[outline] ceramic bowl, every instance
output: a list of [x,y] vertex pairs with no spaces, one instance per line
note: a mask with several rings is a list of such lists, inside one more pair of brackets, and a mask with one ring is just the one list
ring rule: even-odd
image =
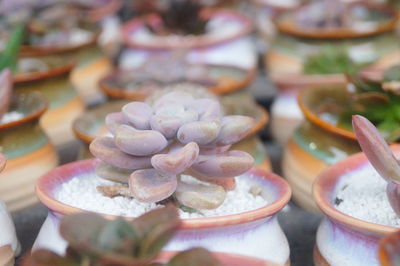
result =
[[[277,176],[260,169],[255,168],[250,171],[248,176],[254,184],[261,186],[263,190],[262,194],[271,204],[255,210],[232,215],[208,218],[184,219],[181,226],[173,240],[164,248],[168,250],[184,250],[193,246],[201,246],[213,251],[233,253],[265,259],[280,264],[289,264],[289,248],[287,240],[278,222],[276,215],[289,201],[291,193],[290,188],[284,180]],[[64,215],[86,211],[62,203],[54,199],[55,192],[65,182],[88,173],[94,173],[96,159],[91,159],[67,164],[57,168],[42,177],[38,182],[36,188],[37,195],[42,203],[50,209],[49,214],[41,229],[33,248],[47,248],[63,254],[66,244],[58,234],[59,219]],[[102,215],[107,218],[112,219],[117,217],[110,215]],[[130,220],[135,218],[125,218]]]
[[[256,134],[265,127],[268,121],[268,114],[264,108],[260,106],[254,107],[254,105],[238,105],[236,98],[244,99],[238,95],[236,97],[232,96],[225,96],[222,98],[222,102],[228,114],[238,114],[252,116],[256,121],[256,123],[247,137],[232,147],[234,149],[243,150],[251,154],[255,159],[256,166],[267,171],[271,171],[271,166],[269,158],[264,146],[259,138]],[[104,124],[105,116],[109,113],[119,111],[123,105],[129,101],[121,100],[107,103],[87,111],[74,121],[73,126],[73,130],[76,136],[83,144],[79,152],[78,159],[83,159],[94,158],[89,151],[89,144],[93,141],[95,137],[105,134],[108,132]]]
[[[345,174],[351,171],[357,171],[362,167],[369,163],[366,157],[363,153],[358,153],[347,158],[331,166],[321,173],[315,182],[313,188],[313,196],[318,206],[325,216],[318,228],[316,239],[316,245],[314,251],[314,261],[316,265],[381,265],[378,261],[378,242],[385,236],[398,230],[399,228],[381,225],[354,218],[336,209],[333,203],[336,196],[336,191],[337,185]],[[400,146],[391,147],[397,156],[400,156]]]
[[56,56],[47,56],[40,56],[21,59],[21,61],[26,60],[32,60],[39,64],[43,64],[48,69],[31,72],[19,73],[15,77],[14,90],[18,92],[26,92],[33,91],[40,92],[47,100],[49,104],[49,110],[43,116],[40,122],[42,126],[51,139],[52,143],[59,147],[64,146],[74,138],[71,129],[71,125],[74,119],[85,110],[84,104],[73,87],[71,85],[69,81],[69,75],[74,65],[68,59],[65,64],[62,58],[56,58]]
[[[235,91],[243,89],[249,85],[254,79],[256,71],[244,69],[238,67],[217,65],[208,64],[199,66],[202,71],[200,77],[197,73],[193,78],[189,77],[186,81],[193,83],[202,85],[207,87],[210,92],[217,94],[224,94],[231,93]],[[99,85],[100,87],[106,95],[112,98],[142,101],[151,95],[154,91],[152,90],[140,88],[138,82],[139,82],[133,71],[129,71],[117,70],[101,79]],[[154,84],[158,84],[155,80]]]
[[346,102],[345,86],[330,86],[332,87],[309,88],[301,90],[298,98],[300,107],[306,119],[295,131],[285,146],[282,164],[283,174],[293,188],[293,198],[296,203],[306,210],[318,213],[319,211],[314,202],[311,195],[312,184],[317,176],[327,167],[351,155],[360,151],[357,141],[353,132],[346,129],[340,128],[324,120],[317,114],[317,110],[322,106],[328,102],[340,105]]
[[16,211],[37,202],[37,199],[34,192],[34,185],[40,176],[57,166],[58,162],[58,156],[54,147],[51,143],[39,124],[39,120],[46,110],[47,106],[45,99],[36,92],[26,92],[22,93],[14,93],[9,112],[16,112],[24,115],[17,120],[6,122],[0,124],[0,145],[3,153],[7,159],[7,164],[4,170],[0,175],[0,199],[6,203],[10,211]]

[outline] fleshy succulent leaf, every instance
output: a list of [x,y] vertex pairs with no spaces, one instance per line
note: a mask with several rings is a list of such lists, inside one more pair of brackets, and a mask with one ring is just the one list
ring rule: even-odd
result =
[[380,175],[389,182],[393,180],[400,182],[400,167],[398,162],[386,142],[372,123],[364,117],[355,114],[352,118],[353,128],[355,133],[357,137],[358,142],[362,150],[365,154],[370,162]]
[[392,208],[397,215],[398,216],[400,216],[400,184],[392,181],[389,181],[386,190],[388,198],[389,201]]
[[212,266],[220,266],[221,264],[209,251],[203,248],[193,248],[179,253],[173,257],[167,265],[168,266],[184,266],[188,265],[195,266],[205,266],[203,265]]
[[7,112],[9,108],[12,91],[12,75],[10,70],[9,69],[5,69],[1,71],[0,72],[0,100],[1,98],[0,107],[0,118]]
[[0,154],[0,172],[5,168],[6,164],[6,158],[1,152]]
[[390,68],[384,72],[384,81],[400,81],[400,65],[397,65]]
[[177,210],[173,207],[167,206],[167,207],[153,211],[142,216],[138,218],[133,222],[135,227],[137,231],[142,232],[142,236],[141,241],[138,257],[148,259],[153,259],[161,250],[170,239],[174,236],[177,229],[180,226],[181,222],[178,216]]
[[63,257],[51,251],[42,249],[41,249],[34,251],[31,255],[24,260],[23,265],[30,266],[55,266],[53,265],[62,266],[78,266],[82,265],[80,261],[78,259],[78,261],[68,258]]

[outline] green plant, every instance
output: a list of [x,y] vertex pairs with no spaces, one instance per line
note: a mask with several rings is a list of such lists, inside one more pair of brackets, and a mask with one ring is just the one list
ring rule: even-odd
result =
[[358,114],[364,116],[374,124],[375,124],[386,140],[390,142],[399,141],[400,137],[400,89],[399,85],[400,81],[400,66],[396,66],[385,71],[384,80],[381,82],[367,80],[354,76],[348,76],[349,84],[348,83],[349,100],[349,104],[343,107],[338,113],[338,126],[345,128],[351,129],[351,115]]
[[314,55],[307,57],[304,66],[304,73],[309,75],[314,74],[338,74],[343,73],[354,74],[358,72],[366,64],[361,64],[353,61],[349,55],[345,47],[340,46],[336,47],[332,45],[324,45],[318,53]]
[[68,246],[65,256],[61,256],[51,251],[45,250],[38,250],[34,252],[24,261],[24,265],[35,266],[51,266],[56,265],[63,266],[94,265],[159,266],[163,265],[168,266],[182,266],[186,265],[199,266],[215,266],[220,265],[210,252],[202,248],[194,248],[178,253],[168,262],[157,262],[156,258],[159,254],[164,246],[168,243],[175,233],[181,222],[180,221],[176,209],[171,207],[164,207],[150,212],[130,222],[120,218],[110,221],[105,219],[98,215],[91,213],[82,213],[69,216],[63,218],[60,225],[60,230],[61,236],[68,242]]
[[0,72],[5,69],[8,68],[14,71],[16,70],[17,64],[18,54],[22,43],[24,32],[24,26],[20,25],[15,28],[15,29],[11,34],[9,39],[5,48],[0,54]]

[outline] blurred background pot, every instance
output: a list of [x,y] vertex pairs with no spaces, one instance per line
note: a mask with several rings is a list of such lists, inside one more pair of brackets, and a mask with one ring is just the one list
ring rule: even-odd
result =
[[58,156],[54,147],[51,143],[39,124],[39,120],[46,110],[47,106],[44,98],[36,92],[25,92],[23,93],[14,93],[9,111],[10,115],[17,113],[22,117],[17,118],[19,119],[7,121],[0,123],[0,145],[2,148],[2,152],[8,160],[5,169],[0,175],[0,199],[3,200],[11,211],[15,211],[31,205],[38,202],[34,192],[34,185],[40,176],[57,166],[58,162]]
[[339,104],[346,102],[346,88],[343,86],[333,86],[329,87],[309,88],[301,90],[298,99],[300,107],[306,119],[294,132],[285,146],[282,165],[283,176],[286,178],[293,189],[293,199],[298,205],[307,210],[318,213],[319,211],[312,198],[312,185],[316,177],[327,167],[355,153],[360,151],[357,141],[353,132],[338,127],[326,121],[318,114],[318,110],[328,103]]
[[[276,213],[286,205],[290,198],[291,193],[289,187],[285,181],[276,175],[254,168],[247,177],[256,184],[262,188],[262,196],[267,198],[272,203],[258,209],[234,215],[207,218],[185,219],[173,240],[168,244],[165,250],[183,250],[193,246],[201,246],[213,251],[233,253],[264,259],[280,264],[289,264],[289,247],[285,236],[277,220]],[[37,184],[37,194],[40,199],[50,210],[47,218],[43,225],[33,248],[46,248],[62,254],[65,250],[66,244],[58,233],[58,226],[60,217],[73,213],[85,211],[64,204],[54,199],[54,194],[58,187],[68,180],[87,174],[94,173],[95,160],[91,159],[64,165],[43,176]],[[102,215],[113,220],[116,216]]]
[[[320,225],[317,232],[316,243],[314,251],[314,261],[316,265],[381,265],[378,260],[378,245],[380,240],[385,236],[398,230],[398,227],[387,226],[369,222],[354,218],[338,210],[334,205],[338,184],[346,173],[352,172],[356,172],[365,165],[369,163],[364,154],[359,153],[331,166],[320,175],[313,186],[313,193],[315,201],[325,216]],[[392,148],[397,157],[400,153],[400,147],[396,146]]]
[[[387,68],[399,62],[400,58],[400,50],[398,44],[399,36],[395,33],[396,15],[392,10],[388,8],[356,3],[349,6],[349,10],[353,9],[357,12],[364,13],[369,12],[363,29],[352,28],[324,29],[305,29],[296,25],[293,13],[301,9],[297,9],[292,12],[285,12],[276,18],[275,24],[279,33],[265,57],[265,63],[270,80],[280,90],[272,108],[272,125],[282,129],[289,121],[299,124],[301,120],[301,113],[295,102],[295,97],[299,89],[307,87],[344,84],[346,81],[343,72],[356,72],[364,68],[380,69]],[[287,139],[283,139],[278,130],[273,130],[274,137],[283,144]],[[281,112],[289,109],[289,112]]]

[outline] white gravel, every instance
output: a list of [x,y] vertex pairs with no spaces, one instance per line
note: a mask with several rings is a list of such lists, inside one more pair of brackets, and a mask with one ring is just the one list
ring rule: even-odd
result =
[[0,118],[0,124],[4,124],[19,120],[23,118],[24,116],[25,115],[21,113],[16,111],[12,111],[4,114],[3,117]]
[[378,224],[391,226],[400,227],[400,217],[398,217],[392,209],[386,195],[386,182],[379,175],[371,165],[369,164],[348,173],[342,177],[340,182],[337,187],[335,202],[340,202],[336,208],[342,212],[353,217],[366,221]]
[[[112,185],[116,183],[101,179],[94,174],[89,175],[79,176],[65,183],[56,191],[54,196],[56,200],[68,205],[87,210],[101,213],[129,217],[137,217],[153,209],[164,207],[160,204],[150,203],[142,203],[132,198],[122,197],[109,198],[104,196],[95,189],[100,185]],[[267,205],[267,201],[262,196],[253,196],[249,191],[253,185],[248,178],[237,177],[237,184],[236,189],[227,193],[227,197],[224,203],[216,209],[212,210],[204,210],[194,213],[188,213],[180,210],[180,214],[181,218],[192,218],[211,217],[228,215],[241,213],[247,211],[253,210]]]

